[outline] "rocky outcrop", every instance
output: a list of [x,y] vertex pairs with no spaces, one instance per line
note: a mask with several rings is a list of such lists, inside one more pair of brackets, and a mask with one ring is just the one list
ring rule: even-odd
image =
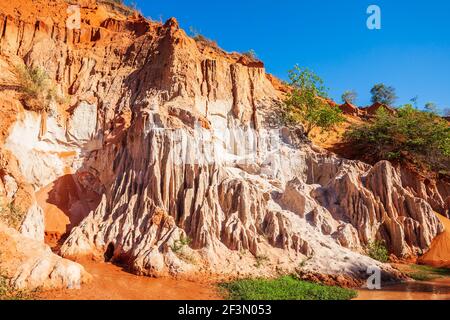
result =
[[[69,29],[64,25],[66,8],[64,1],[56,1],[50,12],[55,19],[44,19],[38,15],[16,15],[2,4],[0,14],[4,32],[0,40],[0,62],[12,69],[13,61],[22,60],[28,64],[44,67],[58,88],[70,101],[69,106],[54,104],[48,114],[36,114],[19,108],[19,115],[5,136],[5,148],[16,158],[23,181],[37,191],[49,187],[57,196],[54,203],[68,215],[70,233],[59,251],[65,257],[94,256],[127,264],[135,273],[156,276],[201,272],[240,275],[271,275],[300,268],[306,274],[344,275],[364,280],[368,266],[378,266],[384,273],[385,279],[399,278],[397,271],[364,255],[365,246],[376,239],[384,239],[391,251],[399,256],[415,255],[428,248],[431,241],[443,228],[431,209],[440,207],[449,194],[443,186],[435,186],[433,193],[420,191],[404,173],[385,162],[372,166],[356,161],[344,160],[310,145],[300,128],[281,127],[280,106],[281,88],[274,79],[266,75],[263,64],[191,39],[172,18],[164,24],[148,21],[137,14],[127,17],[91,3],[81,6],[82,24],[80,29]],[[41,274],[48,280],[48,271],[65,284],[83,278],[81,270],[49,253],[45,256],[52,261]],[[21,231],[31,238],[42,240],[38,210],[32,209]],[[83,206],[91,210],[88,215],[71,216],[81,204],[80,191],[95,193],[101,200]],[[66,175],[73,176],[75,193],[57,185],[57,180]],[[19,283],[34,283],[33,272],[27,268]],[[14,87],[8,91],[14,101],[18,100]],[[25,1],[29,8],[35,8],[37,2]],[[51,272],[56,264],[59,272]]]
[[367,243],[376,238],[385,240],[392,252],[398,256],[402,257],[419,254],[430,245],[433,238],[444,230],[430,205],[423,199],[416,197],[403,186],[399,172],[387,161],[381,161],[366,172],[362,173],[352,168],[348,170],[343,170],[332,180],[316,191],[315,197],[329,209],[333,216],[348,220],[356,229],[362,242]]
[[339,104],[339,108],[344,114],[358,117],[363,115],[364,112],[352,103],[346,101],[344,104],[340,105]]
[[42,209],[35,202],[29,209],[25,216],[20,228],[20,231],[23,236],[33,239],[39,242],[44,242],[45,234],[44,214]]
[[11,285],[17,289],[26,289],[31,290],[39,288],[45,289],[70,288],[77,288],[83,283],[89,281],[90,277],[81,265],[62,258],[54,254],[49,247],[42,242],[31,239],[22,235],[14,229],[8,228],[0,223],[0,237],[1,243],[0,252],[1,256],[0,263],[0,267],[3,276],[10,278]]
[[[307,146],[298,149],[282,142],[281,132],[276,131],[269,139],[270,147],[263,142],[267,133],[249,130],[239,139],[222,140],[199,125],[193,134],[186,127],[175,131],[162,127],[156,128],[150,117],[136,122],[130,129],[123,148],[102,154],[112,158],[115,179],[98,208],[73,230],[61,249],[63,256],[102,255],[109,250],[113,260],[126,261],[136,273],[156,276],[205,270],[244,274],[272,272],[274,265],[290,271],[304,260],[310,262],[304,270],[332,274],[345,273],[357,278],[365,277],[365,267],[380,264],[359,254],[370,241],[385,239],[394,252],[401,256],[411,255],[427,247],[434,236],[441,231],[430,206],[404,189],[396,171],[386,162],[373,167],[354,161],[341,160],[333,156],[316,153]],[[267,265],[264,271],[243,259],[267,257]],[[190,238],[188,258],[179,255],[178,244]],[[238,150],[249,150],[245,143],[252,137],[256,140],[254,154],[241,154]],[[399,189],[392,192],[387,182]],[[382,183],[371,180],[379,177],[383,179]],[[388,190],[391,198],[382,198]],[[169,119],[158,118],[164,125]],[[266,151],[276,147],[274,154]],[[424,228],[413,229],[420,223]],[[392,224],[397,225],[397,229],[391,229]],[[332,258],[333,264],[325,263]],[[407,201],[398,203],[405,197]]]

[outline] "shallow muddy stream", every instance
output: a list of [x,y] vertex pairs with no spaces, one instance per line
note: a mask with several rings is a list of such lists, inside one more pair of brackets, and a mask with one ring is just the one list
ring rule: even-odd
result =
[[[153,278],[137,276],[124,271],[121,267],[108,263],[88,261],[82,263],[93,276],[93,282],[84,285],[78,290],[61,290],[45,292],[38,295],[37,299],[60,300],[160,300],[170,299],[179,300],[200,300],[219,299],[223,298],[214,284],[201,281],[191,281],[167,278]],[[445,277],[426,282],[408,282],[384,287],[380,290],[373,290],[359,289],[357,300],[450,300],[450,277]]]
[[125,271],[120,267],[109,263],[97,262],[82,262],[85,269],[93,276],[93,280],[89,284],[82,285],[80,289],[70,290],[58,290],[43,292],[37,296],[38,299],[49,300],[201,300],[222,299],[215,286],[202,281],[191,281],[179,279],[167,278],[153,278],[133,275]]
[[421,281],[415,281],[392,285],[384,287],[380,290],[370,290],[364,289],[358,290],[358,297],[354,300],[450,300],[450,278],[446,277],[447,278],[439,278],[432,281],[423,282]]

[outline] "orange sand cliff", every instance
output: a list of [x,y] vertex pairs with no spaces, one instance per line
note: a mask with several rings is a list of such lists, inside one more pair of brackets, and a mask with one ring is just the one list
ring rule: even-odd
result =
[[436,237],[433,241],[430,248],[418,261],[421,263],[438,267],[450,267],[450,219],[446,218],[441,215],[437,214],[438,217],[444,226],[445,227],[445,231]]

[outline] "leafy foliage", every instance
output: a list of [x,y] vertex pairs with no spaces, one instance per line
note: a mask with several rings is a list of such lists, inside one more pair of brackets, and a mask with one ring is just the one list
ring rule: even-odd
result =
[[373,85],[375,86],[370,91],[372,95],[371,101],[374,103],[381,103],[390,106],[394,104],[397,98],[395,90],[393,87],[384,85],[385,84],[380,83],[380,84]]
[[[0,301],[3,300],[28,300],[33,299],[33,297],[37,290],[31,292],[22,290],[17,290],[13,288],[10,284],[8,277],[6,277],[4,272],[1,268],[0,271]],[[2,258],[2,253],[0,251],[0,262]]]
[[172,246],[171,247],[172,251],[176,253],[180,251],[183,247],[189,245],[192,241],[192,239],[188,237],[181,236],[179,240],[175,240]]
[[370,242],[367,247],[367,254],[372,258],[383,263],[388,262],[389,257],[389,253],[383,241],[373,241],[375,242]]
[[9,203],[8,205],[0,207],[0,220],[10,227],[17,229],[19,228],[24,218],[24,212],[23,212],[16,206],[12,203]]
[[448,174],[450,165],[450,130],[448,122],[433,113],[423,112],[416,109],[409,105],[405,105],[392,114],[381,108],[380,108],[372,121],[368,124],[353,126],[346,134],[346,140],[355,148],[359,149],[359,152],[374,161],[383,160],[407,160],[433,170]]
[[431,113],[438,114],[438,109],[436,104],[432,102],[427,102],[425,105],[425,109],[426,111]]
[[289,73],[290,83],[292,90],[288,95],[284,102],[284,117],[286,122],[295,124],[300,123],[304,124],[306,136],[315,128],[318,127],[322,129],[330,129],[335,125],[345,120],[340,109],[332,107],[328,104],[326,99],[327,95],[325,86],[322,79],[311,71],[306,68],[295,66]]
[[34,292],[29,292],[20,290],[16,290],[9,285],[8,279],[4,276],[0,274],[0,300],[29,300],[33,299]]
[[356,100],[358,95],[357,94],[356,92],[352,90],[353,91],[346,91],[342,94],[341,98],[343,103],[344,102],[345,104],[345,102],[353,104]]
[[450,269],[448,268],[438,268],[430,266],[420,265],[414,265],[411,267],[415,270],[407,273],[409,277],[410,277],[416,280],[422,281],[426,281],[431,280],[442,277],[449,277],[450,275]]
[[65,99],[57,94],[56,87],[54,83],[50,79],[47,73],[41,67],[31,67],[24,65],[16,66],[16,72],[19,83],[20,90],[22,93],[22,99],[26,107],[31,110],[36,112],[49,111],[50,104],[53,100],[59,103],[64,103]]
[[277,279],[253,279],[239,280],[228,283],[223,283],[219,286],[227,291],[229,299],[240,300],[345,300],[352,299],[358,295],[355,291],[343,288],[332,286],[327,286],[299,280],[293,276],[284,276]]

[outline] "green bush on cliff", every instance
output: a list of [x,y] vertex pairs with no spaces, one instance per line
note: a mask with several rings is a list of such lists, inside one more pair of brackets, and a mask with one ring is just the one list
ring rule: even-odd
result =
[[368,244],[367,249],[367,253],[371,258],[381,262],[384,263],[388,262],[389,258],[389,253],[383,241],[373,241]]
[[37,292],[31,292],[20,290],[16,290],[9,285],[8,279],[4,276],[0,274],[0,300],[32,300]]
[[51,80],[45,70],[39,67],[32,67],[24,65],[18,65],[16,68],[16,73],[19,85],[19,89],[22,93],[22,101],[27,109],[38,112],[49,111],[51,101],[54,101],[60,103],[64,103],[65,99],[57,94],[56,86]]
[[220,286],[226,293],[227,298],[235,300],[347,300],[357,297],[356,291],[334,286],[328,286],[299,280],[293,276],[284,276],[276,279],[245,279],[221,284]]
[[439,268],[430,266],[422,265],[413,265],[410,267],[414,270],[410,272],[407,272],[407,275],[413,279],[420,281],[427,281],[442,277],[449,277],[450,275],[450,269],[448,268]]
[[305,134],[309,135],[314,128],[320,128],[324,130],[330,129],[337,124],[345,120],[340,109],[329,105],[327,101],[327,92],[322,79],[311,71],[306,68],[296,66],[289,71],[290,85],[292,90],[287,96],[284,102],[284,119],[289,124],[293,124],[302,123],[304,126]]
[[427,168],[447,174],[449,173],[450,161],[450,129],[447,121],[432,113],[420,111],[410,105],[406,105],[398,109],[396,113],[390,113],[381,108],[378,111],[373,120],[368,123],[354,126],[346,133],[346,139],[348,143],[362,154],[368,159],[372,159],[373,162],[381,160],[409,160],[417,164],[426,166]]
[[0,206],[0,221],[4,222],[6,225],[12,228],[18,229],[20,226],[24,218],[25,214],[25,213],[20,210],[17,206],[12,203],[2,206]]

